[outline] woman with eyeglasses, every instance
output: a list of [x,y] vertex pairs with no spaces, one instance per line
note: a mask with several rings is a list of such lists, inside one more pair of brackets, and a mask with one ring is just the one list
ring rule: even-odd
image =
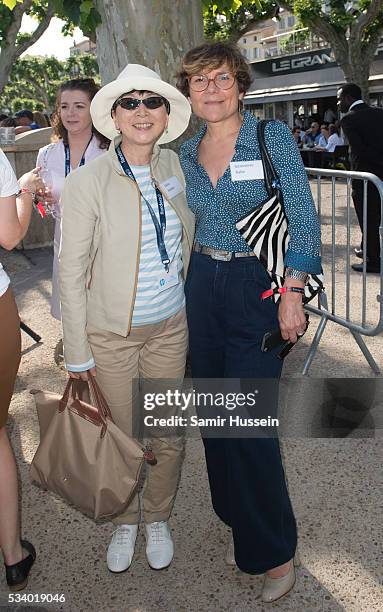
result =
[[52,280],[51,314],[56,320],[61,320],[59,292],[58,263],[61,229],[61,213],[60,198],[66,176],[72,171],[104,153],[110,142],[94,128],[90,114],[90,104],[99,87],[92,78],[68,80],[61,84],[57,92],[55,110],[52,117],[53,137],[52,143],[40,149],[37,158],[37,164],[41,169],[40,174],[44,184],[44,189],[40,196],[47,211],[55,217],[54,253]]
[[[266,333],[280,329],[283,339],[293,342],[305,331],[306,323],[302,303],[302,294],[308,272],[320,273],[319,226],[309,186],[296,143],[286,125],[278,120],[266,124],[265,142],[279,178],[289,225],[290,240],[285,261],[285,279],[279,307],[272,299],[262,300],[261,295],[270,289],[270,276],[235,226],[237,222],[268,199],[257,133],[258,120],[249,112],[242,112],[243,98],[251,82],[250,70],[237,46],[223,42],[208,42],[187,52],[179,74],[178,87],[190,100],[193,112],[206,123],[197,135],[181,146],[180,158],[185,177],[188,204],[196,217],[196,235],[186,287],[186,297],[192,377],[209,392],[209,380],[221,380],[224,387],[239,381],[241,392],[259,384],[264,390],[258,406],[247,405],[248,415],[257,417],[259,408],[269,416],[277,412],[278,384],[282,363],[277,356],[280,346],[268,352],[261,352],[262,340]],[[297,542],[296,524],[288,493],[276,434],[261,436],[262,431],[254,437],[241,437],[233,429],[223,438],[203,437],[213,506],[218,516],[232,530],[226,561],[251,574],[265,573],[262,601],[271,602],[283,596],[293,587],[295,580],[294,559]],[[244,399],[238,395],[238,408]]]
[[[148,380],[160,390],[164,380],[183,381],[188,339],[183,286],[194,236],[194,217],[186,203],[183,175],[176,152],[157,146],[172,141],[186,131],[190,116],[190,104],[176,88],[161,80],[157,73],[141,65],[128,64],[116,80],[102,87],[91,103],[91,115],[96,129],[112,141],[108,153],[68,176],[62,197],[63,217],[60,269],[61,299],[65,363],[70,376],[87,380],[89,375],[95,376],[106,398],[116,425],[130,436],[134,436],[133,423],[137,416],[134,408],[137,395],[135,382],[145,385]],[[176,435],[161,437],[156,430],[151,441],[157,464],[148,466],[142,504],[147,542],[146,553],[150,568],[161,569],[168,566],[173,559],[173,543],[168,523],[174,502],[183,458],[183,437]],[[131,565],[141,514],[139,496],[135,494],[125,511],[114,519],[115,529],[107,554],[107,566],[111,572],[123,572]]]

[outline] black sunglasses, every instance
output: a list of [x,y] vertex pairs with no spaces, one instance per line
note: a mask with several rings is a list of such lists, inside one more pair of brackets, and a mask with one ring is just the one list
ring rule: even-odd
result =
[[170,112],[170,105],[168,101],[164,98],[160,96],[153,96],[141,99],[126,97],[116,100],[112,108],[112,112],[118,106],[126,110],[134,110],[138,108],[142,103],[148,109],[153,110],[165,105],[168,115]]

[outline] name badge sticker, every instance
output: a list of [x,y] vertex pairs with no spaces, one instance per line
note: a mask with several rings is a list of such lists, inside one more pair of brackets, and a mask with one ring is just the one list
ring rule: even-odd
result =
[[169,198],[173,198],[175,197],[184,191],[183,187],[179,180],[176,176],[171,177],[160,184],[161,188],[166,192],[166,194]]
[[157,288],[159,293],[163,291],[172,287],[176,286],[180,281],[179,275],[177,267],[177,261],[173,260],[170,265],[168,272],[163,271],[158,278],[158,286]]
[[259,179],[264,179],[264,174],[263,169],[262,160],[250,160],[246,161],[230,162],[231,180],[234,181],[252,180]]

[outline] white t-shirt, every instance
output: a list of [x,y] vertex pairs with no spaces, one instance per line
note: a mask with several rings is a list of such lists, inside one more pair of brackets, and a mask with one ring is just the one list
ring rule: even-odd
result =
[[[3,198],[14,195],[19,192],[19,186],[16,177],[10,164],[7,158],[0,148],[0,198]],[[10,280],[3,268],[2,264],[0,262],[0,297],[4,294],[9,286]]]
[[344,145],[344,139],[337,134],[335,133],[330,136],[329,137],[327,144],[327,146],[325,147],[328,152],[334,152],[336,146],[340,146]]

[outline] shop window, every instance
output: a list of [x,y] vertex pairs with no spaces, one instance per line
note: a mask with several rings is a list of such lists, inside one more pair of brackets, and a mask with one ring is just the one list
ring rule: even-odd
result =
[[274,118],[283,121],[287,124],[288,119],[288,115],[287,102],[282,101],[280,102],[276,102],[274,106]]
[[260,104],[256,104],[252,105],[246,106],[246,110],[250,111],[258,120],[263,119],[264,119],[264,106]]
[[264,106],[264,118],[267,119],[274,119],[274,107],[273,103],[266,103]]

